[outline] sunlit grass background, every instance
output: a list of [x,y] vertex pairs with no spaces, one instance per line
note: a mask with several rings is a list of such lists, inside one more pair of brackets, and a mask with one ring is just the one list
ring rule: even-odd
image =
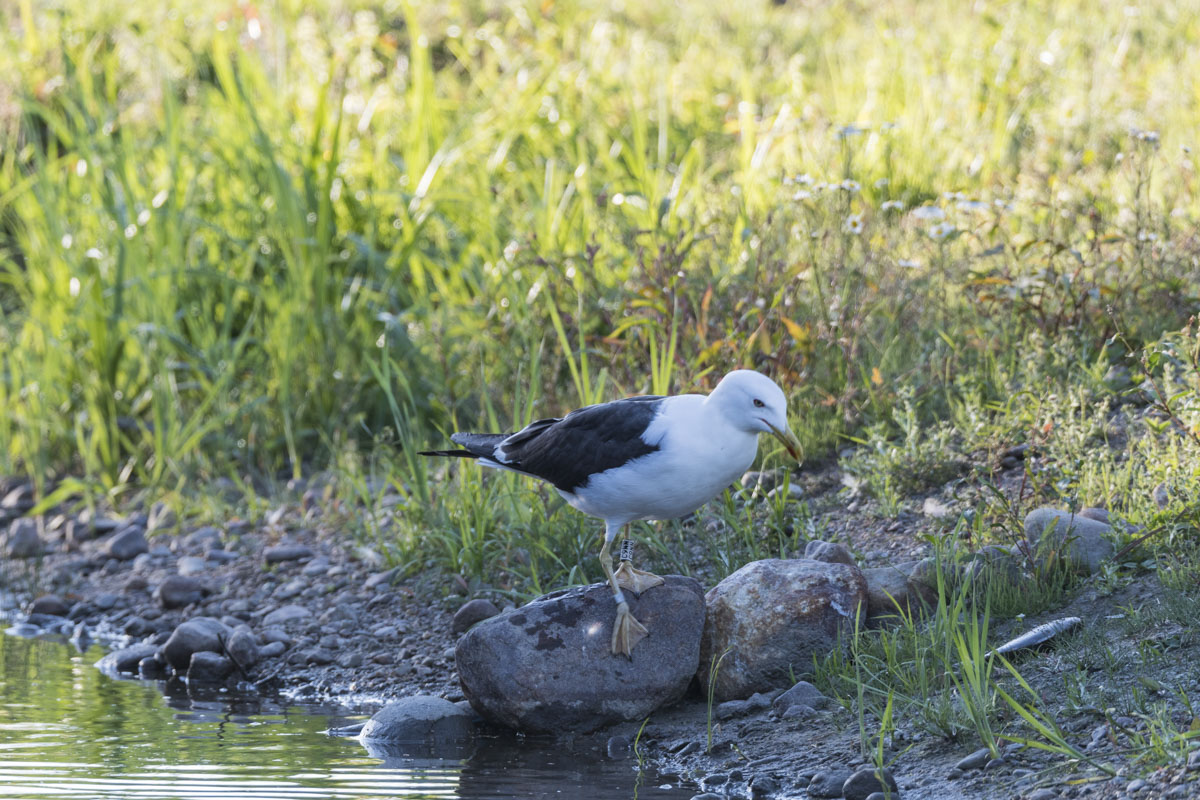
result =
[[[266,495],[288,479],[328,469],[367,500],[382,477],[411,502],[392,530],[371,530],[394,552],[408,552],[427,528],[463,530],[444,555],[458,570],[486,575],[502,531],[530,530],[536,489],[508,478],[443,487],[411,453],[459,426],[509,426],[624,393],[706,390],[730,367],[756,367],[786,386],[798,434],[817,463],[856,437],[875,448],[857,467],[887,510],[960,458],[1050,434],[1059,418],[1076,419],[1082,449],[1100,406],[1118,397],[1109,367],[1127,365],[1139,383],[1143,346],[1187,348],[1191,334],[1176,334],[1198,305],[1194,138],[1200,122],[1200,18],[1186,4],[921,2],[776,5],[758,0],[674,4],[574,3],[218,2],[22,3],[0,8],[0,444],[0,469],[91,497],[202,495],[213,479],[229,478],[248,495]],[[536,531],[519,549],[557,552],[551,571],[561,579],[579,559]],[[1070,496],[1098,473],[1079,470],[1048,488]],[[1153,461],[1155,480],[1174,462],[1183,476],[1197,464],[1193,453]],[[593,530],[580,521],[579,552],[590,552]],[[577,521],[557,516],[557,538]]]

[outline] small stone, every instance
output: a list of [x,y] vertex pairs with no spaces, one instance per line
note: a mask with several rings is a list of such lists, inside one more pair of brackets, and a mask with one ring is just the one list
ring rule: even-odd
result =
[[290,646],[293,642],[293,640],[282,627],[266,627],[260,633],[259,638],[264,644],[276,642],[280,642]]
[[793,706],[802,705],[815,709],[823,707],[829,703],[829,699],[811,683],[806,681],[799,681],[790,688],[779,695],[772,704],[777,712],[784,713]]
[[427,695],[416,695],[399,700],[389,704],[375,714],[362,729],[361,736],[364,740],[399,742],[426,742],[441,743],[461,741],[470,738],[475,730],[470,713],[457,705],[443,698]]
[[614,760],[623,760],[628,758],[630,753],[630,741],[628,737],[617,735],[609,738],[606,743],[606,753],[609,759]]
[[178,574],[184,576],[191,576],[201,574],[207,570],[207,564],[204,558],[196,556],[184,556],[179,559],[177,565]]
[[1152,491],[1152,498],[1158,508],[1163,509],[1169,505],[1170,501],[1170,493],[1166,482],[1161,482],[1154,487]]
[[477,623],[500,614],[500,610],[488,599],[478,598],[465,603],[454,615],[451,627],[453,634],[460,635],[464,633]]
[[109,675],[126,674],[137,674],[140,661],[155,654],[157,647],[153,645],[143,644],[138,644],[108,653],[96,662],[95,666],[102,672]]
[[326,558],[323,557],[314,559],[305,565],[301,570],[301,574],[305,576],[312,577],[323,575],[330,569],[330,561]]
[[141,659],[138,664],[137,669],[137,673],[140,678],[150,680],[160,679],[166,677],[167,673],[166,665],[153,656]]
[[812,777],[807,789],[808,797],[821,798],[841,798],[843,794],[843,786],[851,776],[851,771],[839,769],[837,770],[822,770],[815,773]]
[[115,534],[104,545],[102,552],[111,557],[123,561],[128,561],[144,553],[148,553],[150,548],[143,529],[136,525],[130,525]]
[[93,601],[94,606],[101,611],[108,611],[115,607],[120,601],[120,596],[110,593],[100,593]]
[[[789,502],[797,502],[803,500],[805,496],[803,489],[797,484],[790,482],[787,486],[787,494],[785,500]],[[777,500],[783,492],[783,486],[776,486],[767,493],[768,500]]]
[[982,748],[961,759],[955,764],[955,768],[964,772],[969,770],[980,769],[984,767],[991,757],[991,752],[986,748]]
[[225,643],[226,654],[233,660],[235,664],[244,670],[249,670],[257,664],[261,657],[261,653],[253,635],[247,627],[243,626],[234,630]]
[[231,630],[217,620],[209,617],[197,617],[179,624],[162,647],[162,658],[176,670],[183,671],[188,669],[193,655],[199,652],[207,652],[218,653],[224,650],[223,644],[232,634]]
[[164,609],[182,608],[198,602],[204,598],[205,588],[201,582],[194,578],[181,575],[170,575],[155,590],[154,597]]
[[899,797],[899,788],[895,779],[887,768],[865,767],[853,773],[844,783],[842,787],[842,796],[847,800],[865,800],[871,793],[882,792],[893,797]]
[[233,672],[234,666],[231,660],[215,652],[203,651],[193,653],[187,672],[187,679],[189,683],[220,683],[227,679]]
[[263,644],[258,650],[260,659],[273,658],[283,654],[287,650],[287,646],[284,642],[278,641]]
[[205,553],[205,558],[207,561],[214,562],[218,564],[226,564],[239,559],[239,554],[224,549],[216,548],[210,548]]
[[780,788],[780,782],[775,778],[768,775],[756,775],[751,780],[749,785],[750,793],[752,798],[763,798],[771,796],[778,792]]
[[384,640],[397,638],[399,634],[398,628],[394,625],[387,624],[383,624],[378,626],[371,631],[371,635],[375,638]]
[[317,665],[325,665],[334,662],[334,654],[328,650],[319,647],[309,649],[303,654],[306,662]]
[[808,719],[818,715],[817,709],[801,703],[789,706],[781,715],[781,719],[785,720]]
[[263,554],[265,563],[270,564],[309,559],[313,557],[314,552],[309,546],[294,544],[282,544],[266,548]]
[[817,540],[808,541],[803,558],[830,563],[838,563],[850,566],[857,566],[855,559],[846,546],[840,543]]
[[1084,574],[1097,572],[1105,561],[1112,557],[1116,549],[1112,541],[1113,530],[1109,525],[1068,512],[1050,508],[1040,508],[1032,511],[1025,517],[1024,526],[1026,538],[1040,557],[1054,556],[1065,559],[1068,564]]
[[749,471],[744,473],[740,481],[743,488],[753,491],[764,492],[768,492],[775,488],[778,481],[778,476],[775,472],[769,471]]
[[385,571],[376,573],[368,577],[364,582],[363,586],[367,589],[373,589],[379,586],[389,586],[393,584],[400,572],[400,567],[395,567]]
[[360,667],[364,661],[363,654],[356,652],[341,655],[337,662],[342,668],[352,669]]
[[299,595],[308,587],[308,583],[306,579],[302,577],[298,577],[282,585],[273,593],[273,597],[278,600],[288,600]]
[[201,552],[208,549],[220,547],[222,543],[222,535],[220,530],[212,526],[203,526],[193,531],[183,538],[182,543],[184,548],[190,552]]
[[1035,791],[1027,796],[1025,800],[1058,800],[1060,794],[1050,789],[1044,788]]
[[56,595],[48,594],[37,598],[30,606],[28,610],[28,614],[38,614],[62,617],[66,617],[69,613],[70,609],[62,599]]
[[19,518],[11,523],[1,551],[6,558],[17,559],[33,558],[42,554],[44,546],[38,534],[36,521],[30,518]]
[[267,614],[263,621],[264,626],[268,627],[285,625],[299,620],[308,618],[312,616],[312,612],[303,606],[293,605],[285,605]]
[[720,703],[714,708],[714,716],[719,720],[724,720],[745,714],[748,710],[748,703],[744,700],[732,700]]
[[1008,763],[1003,757],[997,757],[991,759],[986,762],[984,769],[989,770],[996,769]]

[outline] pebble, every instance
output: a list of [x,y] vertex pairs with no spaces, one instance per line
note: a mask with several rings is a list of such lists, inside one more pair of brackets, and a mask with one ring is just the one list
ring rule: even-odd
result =
[[259,654],[261,658],[273,658],[283,654],[287,650],[287,645],[281,641],[274,641],[264,645],[259,648]]
[[818,798],[843,798],[843,786],[852,774],[849,770],[820,770],[814,774],[807,788],[808,796]]
[[206,571],[207,567],[205,559],[195,556],[185,556],[180,558],[177,564],[177,570],[180,575],[187,576],[197,575]]
[[1058,793],[1050,789],[1044,788],[1033,792],[1027,796],[1026,800],[1058,800],[1059,796]]
[[954,768],[964,772],[970,770],[979,769],[983,767],[987,764],[990,758],[990,751],[986,748],[982,748],[972,753],[958,761]]
[[265,627],[260,631],[259,640],[265,644],[279,642],[289,645],[294,641],[282,627]]
[[623,760],[629,757],[630,745],[630,739],[626,736],[617,735],[609,738],[606,743],[606,753],[609,759],[614,760]]
[[96,608],[102,611],[106,611],[110,610],[116,606],[121,599],[116,595],[111,593],[101,593],[92,601]]
[[303,619],[308,618],[312,616],[312,612],[304,607],[296,605],[286,605],[269,612],[263,620],[263,624],[268,627],[284,625]]
[[308,585],[307,581],[303,578],[298,577],[282,585],[273,594],[273,598],[280,600],[288,600],[302,593]]
[[500,610],[492,601],[481,598],[477,598],[466,603],[455,613],[452,621],[451,628],[453,635],[460,635],[464,633],[476,624],[499,614]]
[[234,561],[239,557],[238,554],[224,549],[216,548],[211,548],[206,551],[205,558],[209,561],[219,564],[225,564]]
[[799,681],[776,698],[773,705],[776,711],[785,714],[791,707],[799,705],[806,706],[815,709],[823,707],[829,703],[829,699],[809,681]]
[[887,768],[879,768],[871,766],[859,769],[850,776],[844,783],[842,787],[842,796],[848,800],[864,800],[873,793],[880,792],[898,796],[899,788],[894,777]]
[[182,542],[184,548],[190,551],[202,551],[207,549],[219,547],[221,543],[221,532],[213,526],[203,526],[185,536]]
[[314,552],[310,547],[303,545],[284,544],[265,548],[263,555],[265,563],[272,564],[313,558]]
[[107,555],[121,561],[129,561],[142,554],[148,553],[150,549],[149,544],[145,537],[145,532],[140,526],[130,525],[113,535],[111,539],[106,542],[102,550]]
[[758,775],[751,779],[749,786],[751,797],[756,798],[760,798],[772,796],[780,790],[780,782],[774,777],[767,775]]
[[32,519],[26,518],[20,518],[11,523],[4,545],[3,554],[9,558],[19,559],[35,557],[42,553],[43,545],[38,535],[36,522]]
[[181,575],[170,575],[155,589],[154,596],[163,609],[173,609],[186,607],[200,601],[204,595],[204,586],[197,579]]
[[1132,794],[1133,793],[1141,792],[1149,786],[1144,779],[1139,778],[1129,782],[1126,787],[1126,791]]
[[231,675],[234,669],[233,661],[215,652],[201,651],[192,654],[187,673],[187,679],[189,683],[218,683],[223,681]]
[[62,617],[66,617],[70,610],[64,601],[56,595],[48,594],[38,598],[29,606],[28,613],[33,614],[41,614]]
[[320,648],[313,648],[303,653],[305,660],[309,663],[320,665],[328,664],[334,662],[334,656],[330,651]]

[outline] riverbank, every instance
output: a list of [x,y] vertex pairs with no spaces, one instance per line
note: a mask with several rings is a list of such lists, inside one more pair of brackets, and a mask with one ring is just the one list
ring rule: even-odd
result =
[[[1200,638],[1186,611],[1196,599],[1164,585],[1156,571],[1128,567],[1082,579],[1055,606],[1024,618],[998,620],[990,637],[994,644],[1046,620],[1078,615],[1082,629],[1015,663],[1038,695],[1038,706],[1093,763],[1010,743],[999,758],[979,754],[980,741],[967,733],[948,738],[932,734],[921,717],[881,719],[841,695],[829,673],[813,679],[828,696],[791,712],[775,703],[777,692],[711,707],[697,682],[681,702],[638,720],[574,738],[574,747],[593,748],[611,758],[643,760],[719,796],[819,797],[823,786],[839,788],[849,772],[882,760],[907,798],[982,797],[1184,797],[1197,788],[1192,736],[1171,741],[1166,727],[1200,691],[1193,665],[1200,659]],[[279,500],[255,525],[237,518],[180,524],[163,506],[127,515],[48,513],[10,527],[9,549],[17,528],[36,531],[40,556],[0,561],[6,593],[4,612],[20,632],[54,628],[69,636],[100,638],[116,647],[142,642],[161,646],[182,622],[202,616],[221,620],[232,629],[245,624],[266,656],[231,682],[245,689],[304,700],[329,699],[369,714],[390,700],[420,693],[463,701],[455,670],[456,612],[472,599],[507,605],[497,591],[474,592],[466,580],[434,570],[386,569],[375,551],[340,533],[341,520],[354,509],[326,505],[318,492],[298,490]],[[935,553],[933,534],[947,525],[938,512],[945,496],[908,504],[930,513],[881,517],[874,502],[846,503],[835,465],[798,478],[795,495],[829,522],[822,535],[843,541],[865,566],[879,566]],[[995,726],[1011,738],[1032,733],[1013,713],[998,712]],[[704,513],[687,525],[704,525]]]

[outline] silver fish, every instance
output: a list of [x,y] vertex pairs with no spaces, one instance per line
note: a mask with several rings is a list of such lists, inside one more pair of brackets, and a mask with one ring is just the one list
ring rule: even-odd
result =
[[1006,654],[1011,652],[1036,646],[1064,631],[1071,629],[1083,621],[1078,617],[1066,617],[1043,624],[1001,645],[988,653],[987,658],[997,654]]

